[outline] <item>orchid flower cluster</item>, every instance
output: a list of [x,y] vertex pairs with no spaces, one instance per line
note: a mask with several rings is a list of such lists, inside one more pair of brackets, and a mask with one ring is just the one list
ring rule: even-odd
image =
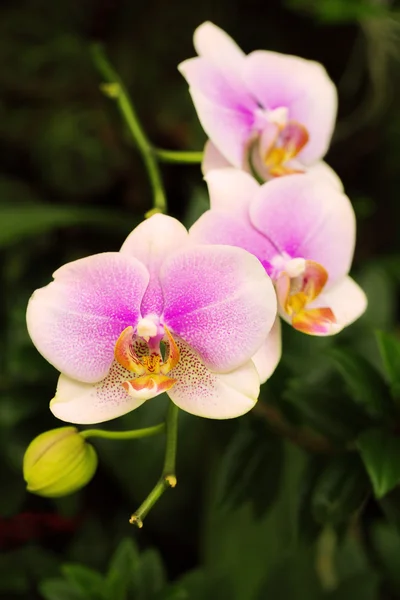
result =
[[[226,419],[242,416],[255,406],[261,385],[272,375],[281,357],[281,319],[303,334],[318,336],[334,335],[359,317],[366,308],[366,295],[349,275],[355,244],[356,231],[355,214],[338,176],[322,160],[329,146],[336,118],[337,102],[336,88],[323,67],[315,62],[266,50],[246,55],[225,32],[207,21],[196,30],[193,41],[198,55],[178,66],[186,80],[200,121],[208,137],[202,163],[210,198],[210,208],[188,231],[179,221],[164,214],[152,214],[133,230],[118,252],[107,252],[76,260],[57,269],[50,284],[34,292],[27,309],[28,332],[39,352],[61,373],[50,409],[57,419],[74,424],[101,423],[122,416],[165,392],[171,400],[167,421],[167,456],[161,480],[130,521],[139,524],[166,487],[175,485],[175,457],[178,408],[203,418]],[[24,471],[29,490],[45,495],[60,495],[77,490],[93,476],[97,462],[93,448],[75,440],[76,436],[118,437],[119,433],[91,430],[80,433],[71,426],[40,435],[27,450]],[[159,432],[162,426],[122,433],[126,439]],[[118,99],[123,90],[116,81],[109,81],[109,95]],[[70,454],[73,443],[73,463],[59,458]],[[68,486],[68,473],[74,473]],[[93,464],[83,468],[89,458]]]

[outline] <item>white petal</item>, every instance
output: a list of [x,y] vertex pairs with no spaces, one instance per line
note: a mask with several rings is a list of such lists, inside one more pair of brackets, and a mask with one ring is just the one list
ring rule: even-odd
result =
[[343,183],[335,171],[324,161],[319,161],[313,165],[306,168],[307,173],[321,179],[325,182],[331,185],[338,191],[344,193],[344,188]]
[[177,383],[167,392],[173,402],[180,408],[192,414],[203,417],[217,419],[226,419],[240,416],[252,409],[257,400],[259,393],[259,377],[253,362],[249,361],[233,371],[226,373],[216,373],[209,370],[191,348],[181,340],[176,340],[181,353],[180,360],[176,368],[168,374],[177,379]]
[[231,167],[215,170],[208,173],[205,177],[209,191],[211,209],[216,209],[222,211],[226,211],[230,214],[234,213],[236,217],[244,218],[249,222],[248,212],[250,203],[254,198],[260,187],[256,180],[249,174],[241,170]]
[[280,360],[282,352],[281,327],[280,319],[278,316],[266,340],[260,348],[252,358],[259,375],[261,383],[264,383],[274,372]]
[[227,33],[217,26],[208,21],[205,22],[196,29],[194,35],[194,46],[199,56],[203,56],[222,68],[226,68],[227,65],[234,66],[246,56],[241,49]]
[[228,161],[219,151],[213,143],[209,140],[205,143],[203,159],[201,167],[203,175],[207,175],[209,171],[216,169],[226,168],[232,166]]
[[145,402],[150,396],[134,398],[128,395],[122,385],[123,382],[132,379],[132,374],[114,361],[109,374],[103,381],[95,384],[85,384],[61,375],[59,379],[55,398],[50,402],[50,409],[57,418],[63,421],[79,424],[91,424],[105,422],[123,415],[135,409]]
[[347,276],[329,289],[322,293],[309,307],[314,308],[325,306],[331,308],[337,320],[337,328],[331,333],[336,333],[352,323],[360,317],[365,312],[367,305],[367,298],[364,292],[361,288],[351,277]]

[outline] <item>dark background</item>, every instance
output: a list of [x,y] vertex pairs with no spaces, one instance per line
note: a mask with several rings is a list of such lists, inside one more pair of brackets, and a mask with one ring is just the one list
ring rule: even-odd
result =
[[[6,599],[80,600],[100,595],[73,595],[67,584],[58,592],[44,582],[60,575],[61,564],[75,562],[104,572],[121,538],[133,538],[143,556],[150,581],[156,581],[163,562],[167,578],[183,588],[165,587],[160,577],[159,591],[133,592],[120,598],[225,598],[241,600],[388,599],[400,597],[400,540],[396,532],[398,501],[391,503],[393,521],[383,521],[385,510],[366,494],[344,506],[343,512],[331,519],[318,518],[302,505],[306,475],[326,467],[331,460],[343,461],[350,474],[361,467],[350,453],[335,459],[302,449],[262,408],[240,422],[211,422],[180,414],[178,486],[161,500],[138,532],[126,520],[155,483],[162,465],[163,440],[158,438],[128,442],[94,441],[100,457],[99,473],[86,489],[68,498],[52,501],[26,494],[20,468],[24,451],[35,435],[60,425],[48,410],[58,375],[35,351],[25,329],[25,308],[32,291],[48,282],[54,269],[72,259],[107,250],[118,250],[126,235],[151,207],[151,192],[143,165],[114,104],[98,89],[101,82],[90,57],[90,43],[101,42],[129,90],[146,132],[157,147],[181,150],[201,150],[205,140],[177,63],[194,55],[192,33],[206,19],[224,28],[246,52],[261,48],[295,54],[322,62],[340,90],[338,124],[327,161],[339,173],[359,219],[354,274],[369,295],[369,308],[363,319],[333,340],[312,339],[285,329],[283,362],[264,390],[261,405],[280,403],[290,424],[311,427],[332,440],[347,443],[361,427],[343,393],[332,378],[326,351],[336,345],[356,350],[380,370],[381,365],[373,333],[377,328],[399,333],[400,233],[400,108],[400,11],[399,4],[375,0],[269,0],[180,2],[29,0],[2,3],[0,10],[0,306],[1,363],[0,384],[0,595]],[[206,189],[198,166],[162,165],[170,212],[188,225],[207,208]],[[229,460],[242,476],[258,449],[240,445],[245,428],[265,437],[266,443],[250,489],[238,490],[232,480],[225,491]],[[107,427],[125,429],[154,424],[164,417],[166,403],[161,397]],[[337,394],[323,423],[303,408],[319,402],[319,391]],[[161,558],[142,553],[156,547]]]

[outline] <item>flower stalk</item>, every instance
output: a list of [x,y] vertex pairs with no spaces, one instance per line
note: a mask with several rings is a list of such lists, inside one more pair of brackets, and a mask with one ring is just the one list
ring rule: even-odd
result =
[[166,444],[163,470],[160,478],[146,499],[134,513],[130,517],[129,522],[139,528],[143,527],[143,520],[152,508],[168,488],[173,488],[177,485],[177,480],[175,472],[176,468],[177,435],[178,431],[178,420],[179,408],[171,401],[168,408],[166,420]]
[[93,437],[109,439],[116,440],[121,440],[138,439],[155,435],[162,433],[165,429],[165,423],[162,423],[151,427],[125,431],[111,431],[95,429],[90,429],[80,432],[81,437],[86,438]]
[[92,46],[92,54],[94,62],[99,72],[104,79],[106,83],[101,86],[102,91],[108,96],[115,100],[123,118],[142,156],[146,168],[153,192],[153,210],[162,213],[167,213],[167,201],[161,174],[152,146],[147,137],[141,125],[133,104],[118,74],[108,60],[101,45],[97,44]]
[[203,159],[203,151],[179,151],[169,150],[154,148],[154,154],[161,162],[177,164],[200,164]]

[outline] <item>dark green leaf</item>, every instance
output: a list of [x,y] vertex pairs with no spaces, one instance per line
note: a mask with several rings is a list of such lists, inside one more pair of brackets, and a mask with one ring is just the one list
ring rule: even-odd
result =
[[294,600],[321,600],[321,589],[314,566],[315,562],[315,558],[310,550],[304,550],[291,557],[280,562],[268,577],[261,587],[256,600],[276,599],[280,598]]
[[156,550],[150,549],[144,552],[140,557],[140,570],[139,574],[140,578],[140,591],[138,595],[138,599],[143,600],[151,600],[157,592],[160,592],[164,586],[166,578],[164,567],[159,554]]
[[327,458],[319,456],[311,456],[308,461],[301,479],[298,497],[298,512],[297,529],[300,540],[304,540],[308,543],[314,542],[321,530],[321,524],[316,521],[312,513],[311,500],[314,490],[315,485],[321,475],[326,464]]
[[368,414],[374,418],[387,418],[390,413],[393,412],[393,406],[387,386],[380,374],[367,360],[351,351],[341,348],[334,348],[328,351],[336,367],[346,383],[350,393],[355,402],[363,406]]
[[251,421],[241,424],[237,432],[232,439],[222,460],[220,468],[219,487],[219,496],[222,504],[228,507],[236,507],[246,502],[250,502],[256,515],[260,516],[264,514],[273,502],[279,490],[283,458],[282,440],[267,430],[263,423]]
[[134,219],[129,219],[111,211],[102,210],[97,208],[93,210],[76,206],[40,205],[21,205],[0,207],[0,248],[19,242],[33,236],[37,236],[57,228],[75,225],[86,226],[91,225],[101,227],[117,227],[123,232],[128,232],[135,224]]
[[341,583],[336,590],[323,597],[327,600],[379,600],[379,578],[376,573],[370,571],[357,574]]
[[40,583],[39,590],[42,596],[46,600],[87,600],[88,596],[78,590],[67,581],[63,579],[49,579]]
[[284,392],[283,400],[296,410],[301,423],[317,431],[331,439],[334,443],[341,444],[355,439],[360,431],[371,425],[371,419],[360,406],[354,403],[346,394],[339,376],[335,375],[313,381],[307,381],[306,377],[297,378],[290,381]]
[[96,571],[83,565],[77,564],[64,564],[61,570],[66,580],[74,587],[81,592],[84,597],[101,597],[104,587],[104,578]]
[[317,479],[311,500],[313,515],[318,522],[336,525],[348,519],[361,506],[369,491],[368,479],[362,464],[357,454],[348,453],[331,459],[328,465]]
[[389,523],[381,522],[376,524],[372,529],[372,536],[374,549],[378,558],[379,564],[389,580],[392,588],[395,593],[400,593],[400,536]]
[[382,331],[377,331],[376,335],[380,351],[386,372],[390,383],[393,396],[400,399],[400,338]]
[[131,538],[125,538],[120,543],[111,560],[107,574],[106,585],[108,592],[108,597],[113,600],[126,600],[128,592],[132,590],[136,591],[139,587],[140,561],[138,551],[134,542]]
[[372,429],[362,433],[359,437],[357,442],[362,459],[364,463],[373,486],[374,491],[376,498],[381,498],[395,487],[400,481],[400,438],[394,436],[390,433],[382,429]]

